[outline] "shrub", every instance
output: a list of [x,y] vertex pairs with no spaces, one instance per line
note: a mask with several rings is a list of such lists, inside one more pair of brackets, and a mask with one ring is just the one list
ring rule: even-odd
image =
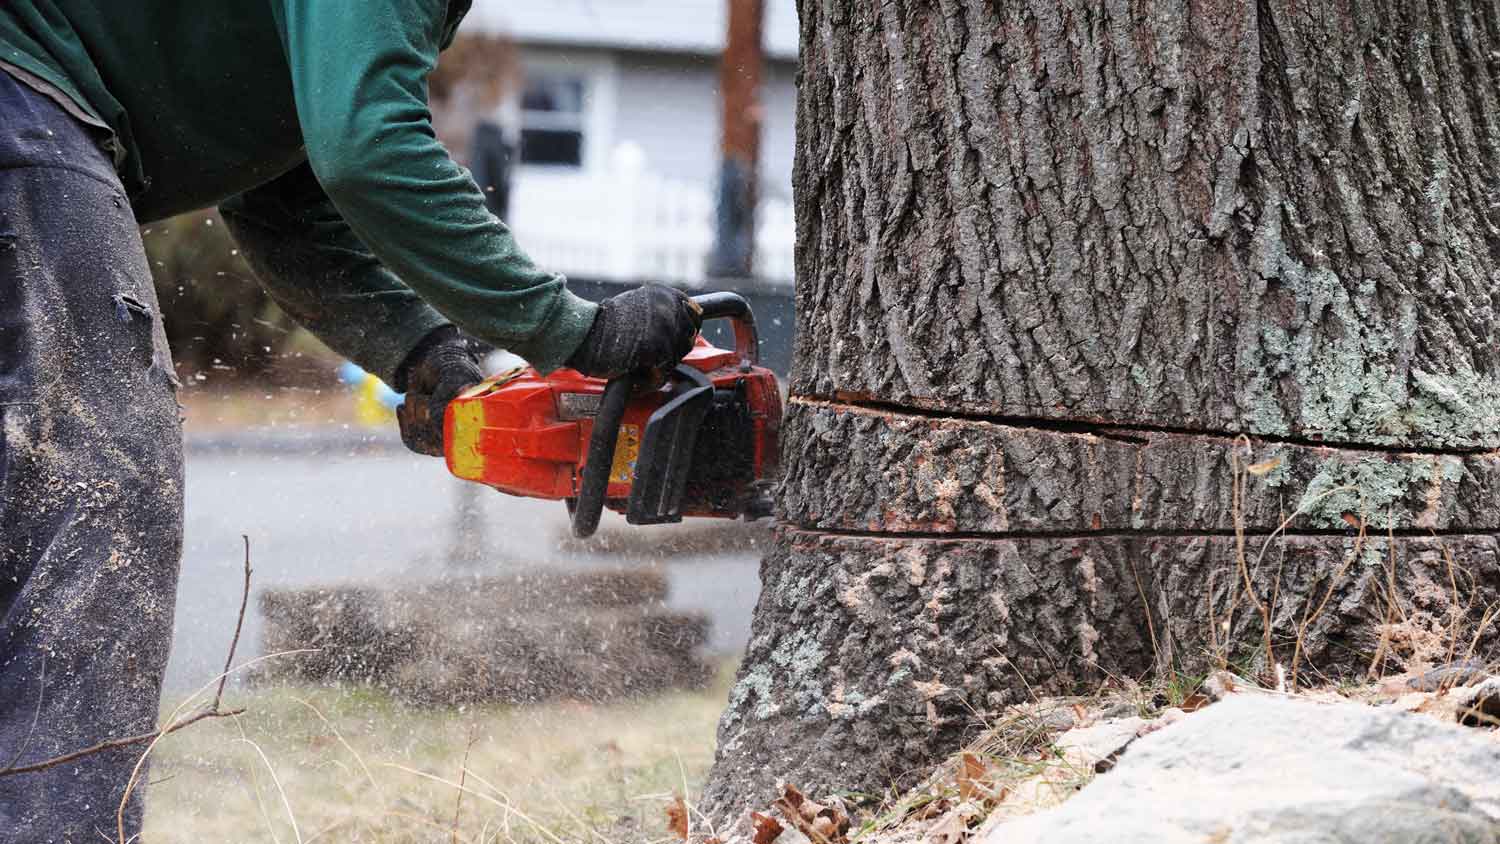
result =
[[226,378],[260,380],[297,380],[312,367],[297,363],[297,352],[306,350],[313,341],[286,316],[260,288],[216,212],[205,210],[182,215],[141,229],[168,337],[180,376],[189,381]]

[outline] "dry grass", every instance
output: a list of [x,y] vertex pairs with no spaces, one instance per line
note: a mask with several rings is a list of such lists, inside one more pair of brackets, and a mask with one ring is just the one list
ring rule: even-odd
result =
[[[851,844],[925,844],[930,841],[963,840],[941,838],[943,830],[965,829],[980,822],[1014,818],[1060,804],[1094,778],[1094,769],[1058,751],[1052,744],[1058,730],[1048,727],[1044,714],[1047,708],[1068,709],[1070,704],[1058,700],[1039,708],[1016,707],[991,721],[984,735],[937,766],[923,784],[905,793],[888,792],[875,809],[862,813],[850,835]],[[1098,708],[1104,704],[1103,698],[1078,699]]]
[[442,710],[410,708],[373,692],[348,688],[278,688],[234,695],[249,711],[232,722],[217,722],[177,735],[156,749],[144,840],[156,842],[485,842],[635,842],[668,840],[664,809],[674,794],[697,790],[712,760],[714,731],[733,673],[727,664],[709,689],[605,706],[577,703]]

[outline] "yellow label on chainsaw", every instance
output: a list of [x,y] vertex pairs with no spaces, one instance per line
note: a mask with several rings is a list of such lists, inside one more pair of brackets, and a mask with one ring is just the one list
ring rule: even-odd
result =
[[610,483],[630,483],[633,479],[633,474],[640,450],[640,428],[636,425],[622,425],[617,441],[611,470]]
[[453,402],[447,411],[453,415],[452,436],[447,448],[451,472],[459,478],[477,481],[482,480],[485,463],[484,455],[479,449],[479,437],[485,422],[484,408],[482,402]]

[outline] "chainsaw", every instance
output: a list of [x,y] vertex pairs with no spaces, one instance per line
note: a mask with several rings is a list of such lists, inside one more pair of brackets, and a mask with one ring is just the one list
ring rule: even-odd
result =
[[449,404],[444,421],[445,458],[451,474],[513,495],[566,501],[574,535],[582,539],[595,533],[604,507],[623,513],[631,525],[674,523],[686,516],[756,519],[771,515],[770,490],[777,469],[781,398],[775,374],[759,365],[758,335],[749,302],[734,293],[711,293],[694,297],[705,320],[730,319],[736,346],[732,351],[714,347],[700,335],[686,358],[668,370],[631,373],[607,381],[564,368],[545,376],[528,367],[505,371],[469,389]]

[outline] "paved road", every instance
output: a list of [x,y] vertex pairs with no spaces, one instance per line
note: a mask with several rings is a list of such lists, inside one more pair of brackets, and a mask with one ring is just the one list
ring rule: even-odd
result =
[[[441,461],[413,456],[385,442],[361,446],[342,433],[320,433],[298,437],[263,435],[189,439],[186,544],[178,602],[174,651],[166,683],[174,691],[197,685],[221,669],[241,593],[242,533],[251,536],[255,588],[349,581],[384,583],[439,576],[449,570],[461,483],[447,475]],[[619,559],[566,552],[558,546],[566,531],[566,514],[562,504],[511,498],[479,488],[478,501],[486,534],[477,570],[503,571],[505,567],[619,565]],[[670,606],[707,611],[713,620],[712,650],[729,653],[743,647],[758,589],[758,555],[753,551],[660,560],[670,574]],[[258,654],[260,622],[252,598],[241,654]],[[608,512],[601,532],[624,524]]]

